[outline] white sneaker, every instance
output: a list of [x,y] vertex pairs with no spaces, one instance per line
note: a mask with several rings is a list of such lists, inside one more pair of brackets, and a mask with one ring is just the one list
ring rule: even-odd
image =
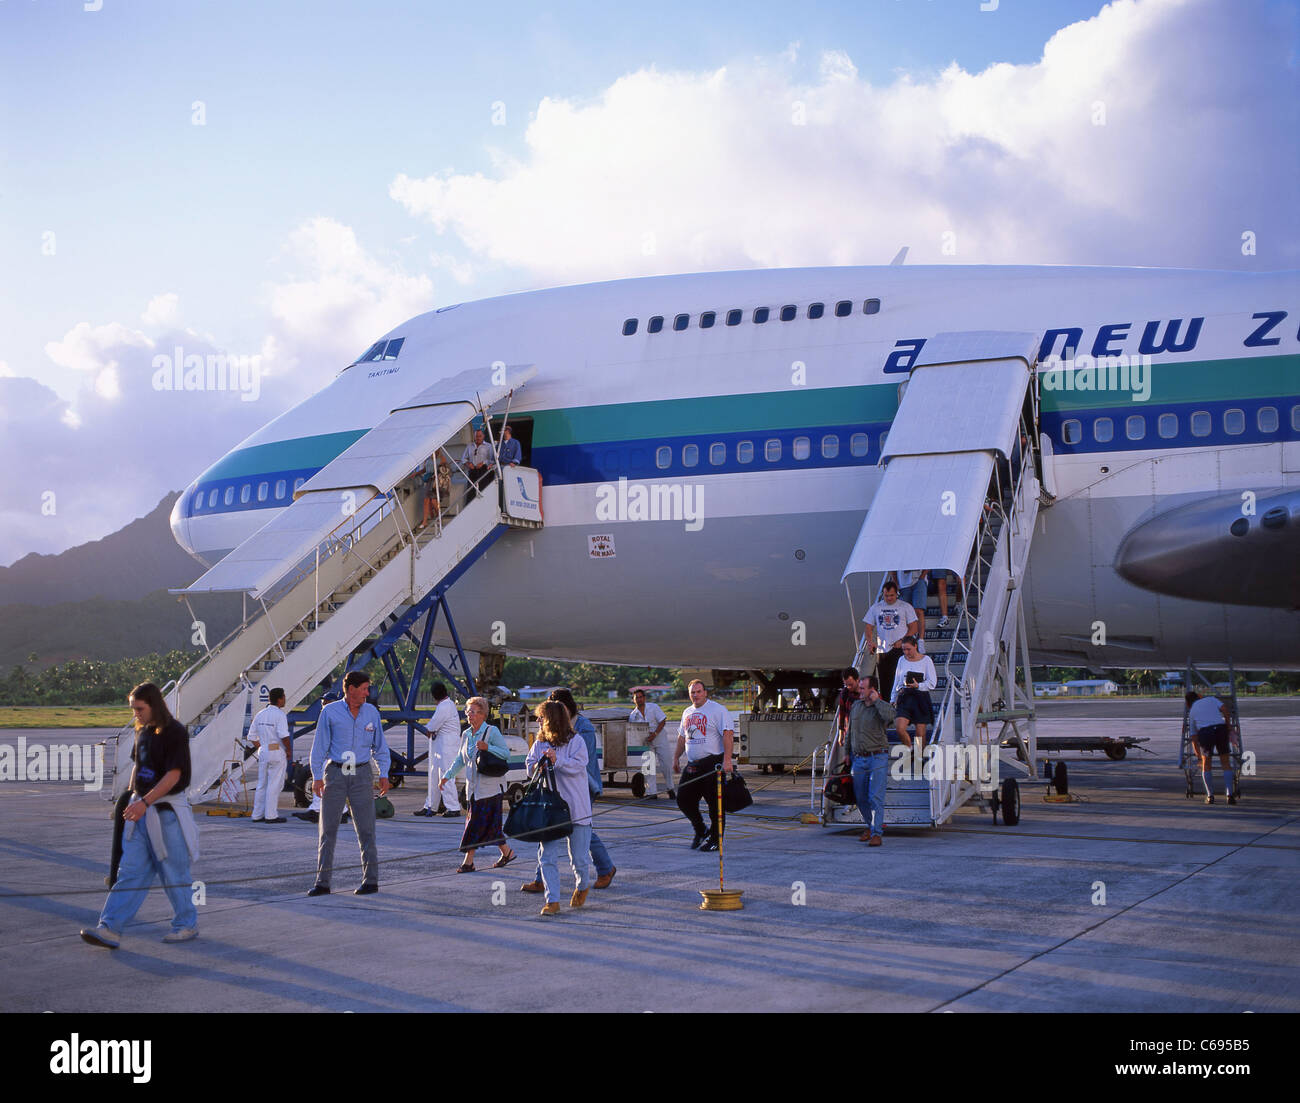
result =
[[950,623],[950,618],[945,616],[940,618],[937,625],[941,628],[945,628],[949,627]]
[[172,930],[161,939],[165,943],[178,943],[191,940],[198,936],[198,931],[196,927],[191,927],[178,930]]
[[120,940],[115,932],[103,924],[99,924],[93,930],[81,929],[80,934],[81,938],[89,944],[112,949],[120,948]]

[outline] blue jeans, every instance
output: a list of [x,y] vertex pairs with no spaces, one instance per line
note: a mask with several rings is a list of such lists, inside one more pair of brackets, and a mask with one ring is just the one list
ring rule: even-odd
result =
[[547,903],[559,902],[561,894],[558,866],[559,855],[567,845],[570,862],[575,878],[575,890],[589,889],[588,853],[592,846],[593,838],[591,826],[587,824],[575,824],[570,836],[539,844],[539,863],[540,877],[545,887],[545,899]]
[[138,823],[125,840],[117,880],[108,894],[98,922],[119,934],[136,914],[156,879],[160,878],[173,909],[172,929],[177,931],[197,926],[197,913],[192,897],[192,880],[189,851],[175,814],[169,810],[159,810],[167,858],[158,859],[150,842],[143,822]]
[[869,832],[876,835],[883,835],[885,791],[887,783],[889,756],[885,751],[867,756],[853,755],[852,760],[852,775],[856,802]]
[[[589,825],[583,825],[589,833],[589,845],[590,855],[598,877],[603,876],[613,871],[614,865],[610,856],[604,845]],[[543,881],[541,852],[539,847],[539,859],[535,872],[534,881]]]

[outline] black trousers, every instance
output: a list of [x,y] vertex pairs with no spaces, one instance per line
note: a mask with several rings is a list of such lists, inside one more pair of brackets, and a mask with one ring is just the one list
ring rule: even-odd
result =
[[[715,755],[688,762],[682,771],[676,790],[676,801],[679,808],[692,825],[697,835],[704,836],[706,832],[716,843],[725,829],[725,813],[718,805],[718,781],[715,769],[723,764],[723,755]],[[706,801],[712,829],[707,831],[699,807],[701,797]]]

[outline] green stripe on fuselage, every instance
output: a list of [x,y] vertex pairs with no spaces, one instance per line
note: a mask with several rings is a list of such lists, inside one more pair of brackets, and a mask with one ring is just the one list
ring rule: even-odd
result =
[[269,471],[288,471],[323,467],[364,435],[368,430],[354,430],[266,443],[232,452],[204,473],[206,480],[235,478],[258,475]]
[[[1300,355],[1280,355],[1268,357],[1239,358],[1177,363],[1157,363],[1149,366],[1150,397],[1134,405],[1164,405],[1201,402],[1221,402],[1236,399],[1284,398],[1295,396],[1300,388]],[[1041,409],[1045,412],[1111,407],[1132,397],[1132,392],[1102,389],[1084,390],[1049,389],[1044,384],[1041,389]],[[1097,377],[1101,381],[1102,370],[1098,368]]]
[[897,410],[897,383],[815,389],[795,388],[786,391],[647,401],[534,412],[533,447],[560,447],[570,445],[655,438],[810,427],[825,425],[890,421]]
[[[815,428],[820,426],[889,423],[897,412],[899,375],[895,381],[859,386],[810,389],[796,387],[784,391],[645,401],[529,412],[534,421],[533,447],[545,447],[784,429]],[[1151,364],[1149,403],[1157,405],[1295,396],[1300,382],[1300,355]],[[236,478],[274,471],[321,468],[366,433],[361,429],[256,445],[230,454],[205,474],[209,479]],[[1112,406],[1131,397],[1130,391],[1042,389],[1040,406],[1045,413]]]

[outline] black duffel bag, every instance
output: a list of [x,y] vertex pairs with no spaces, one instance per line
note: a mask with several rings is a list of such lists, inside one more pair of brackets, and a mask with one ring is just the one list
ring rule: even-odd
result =
[[736,813],[748,807],[754,803],[751,795],[743,778],[737,773],[724,776],[722,797],[725,813]]
[[551,764],[544,759],[520,800],[512,806],[504,828],[506,836],[526,842],[545,842],[571,836],[573,828],[570,807],[557,791]]

